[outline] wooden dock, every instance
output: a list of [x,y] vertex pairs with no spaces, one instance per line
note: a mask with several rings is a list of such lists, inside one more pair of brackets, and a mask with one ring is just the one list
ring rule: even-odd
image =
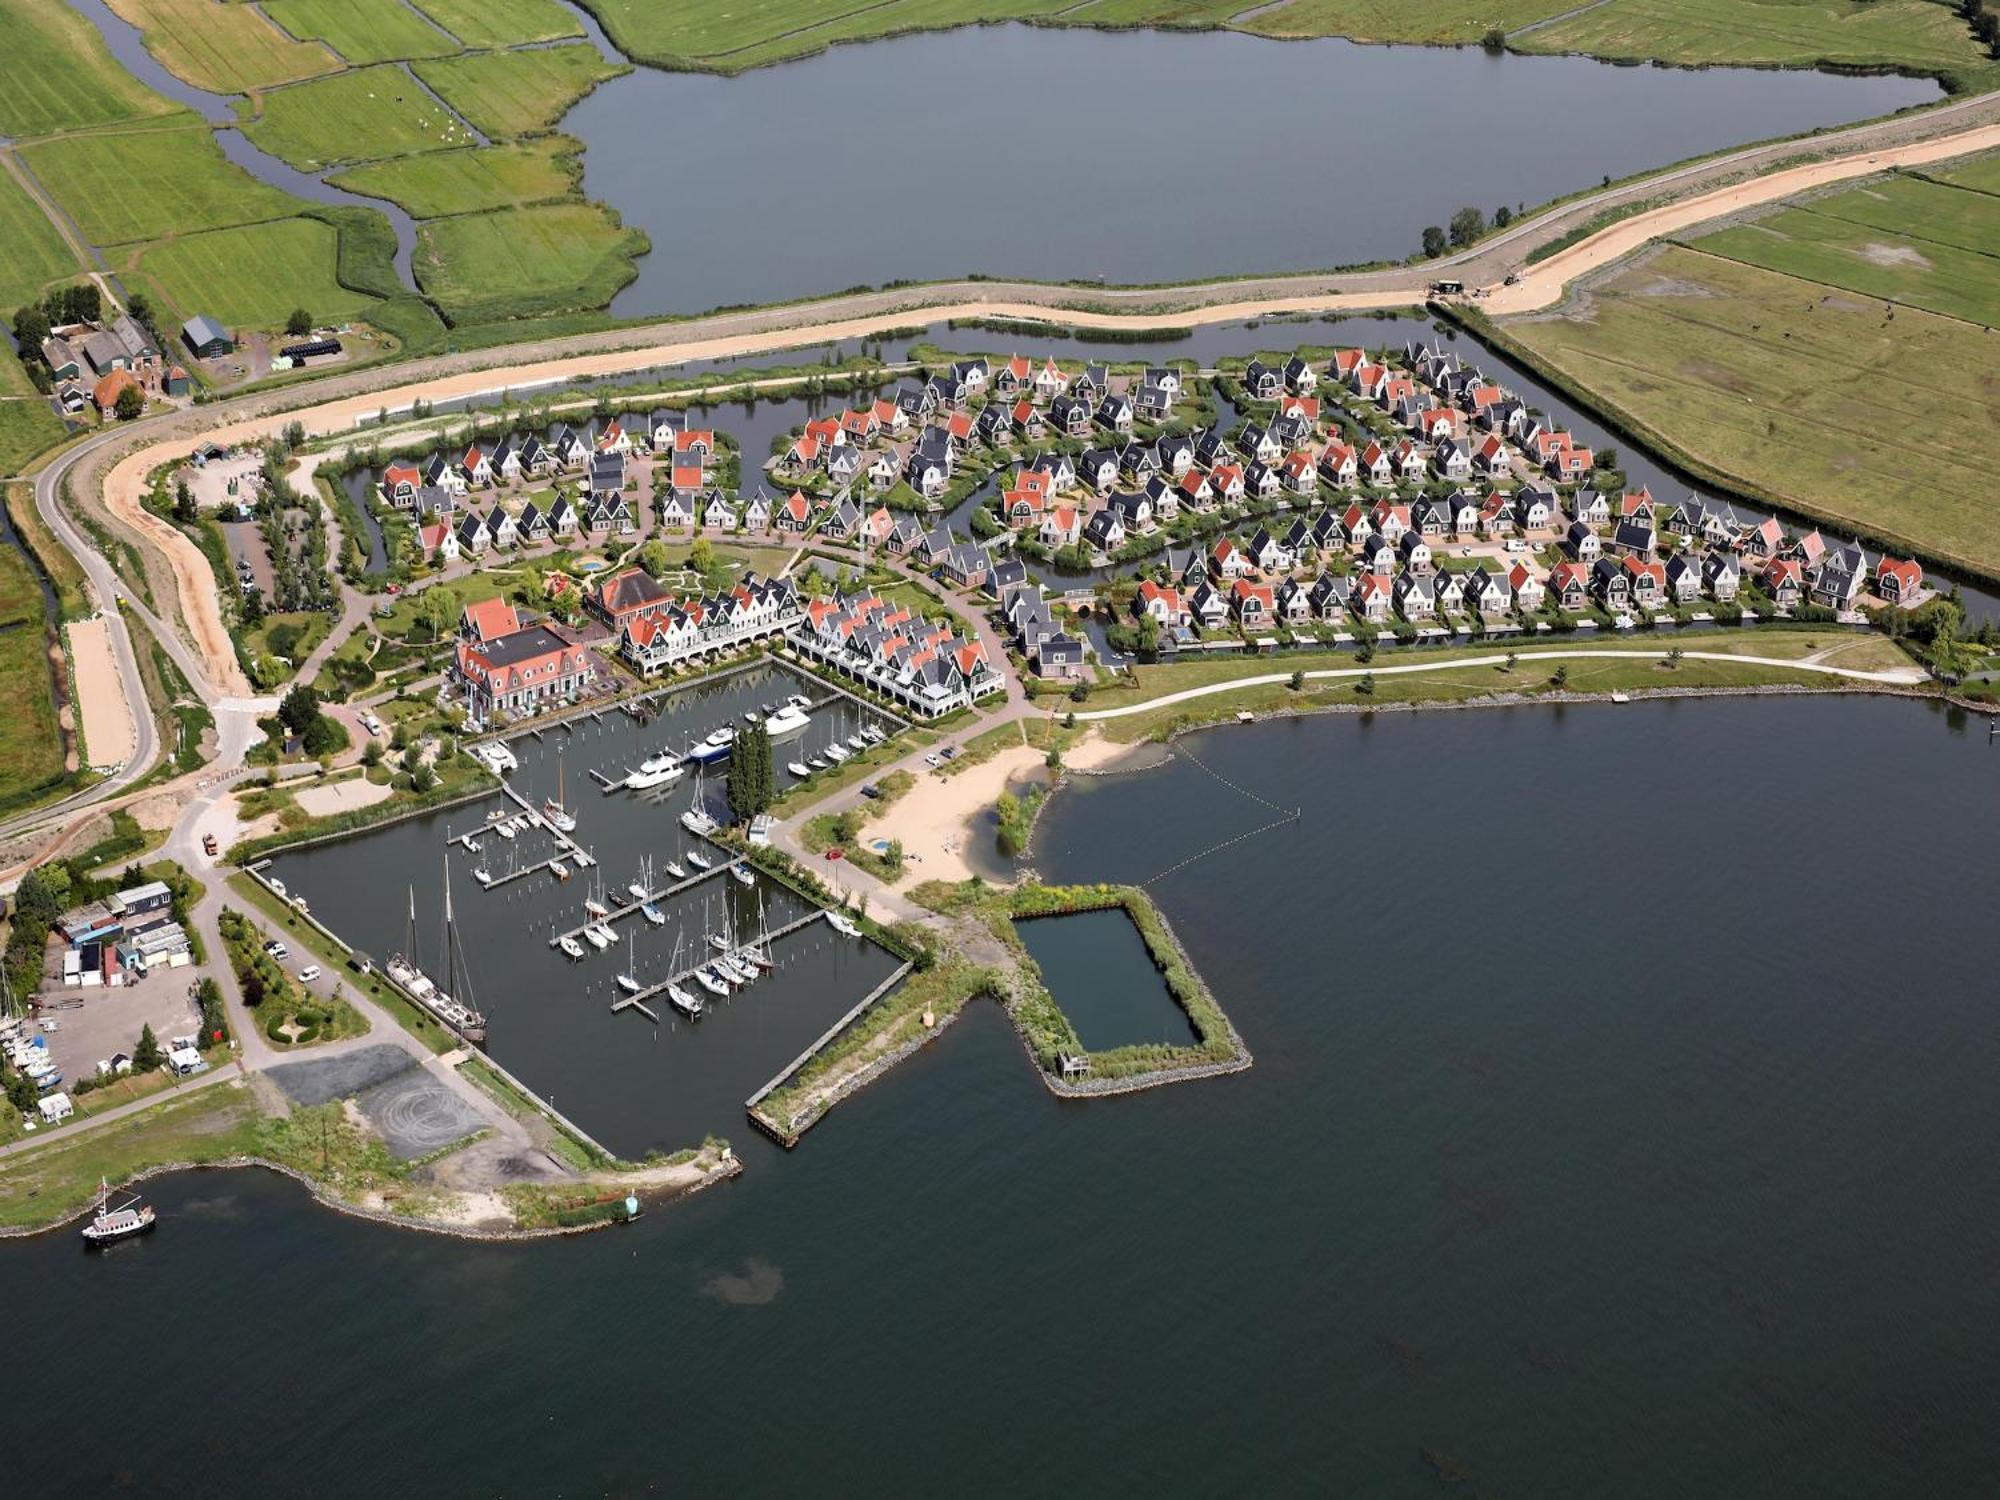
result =
[[[642,990],[614,1000],[610,1008],[613,1014],[628,1009],[637,1009],[657,1023],[658,1016],[644,1003],[663,995],[671,985],[684,985],[693,978],[698,970],[707,966],[717,955],[711,952],[690,967]],[[761,936],[765,943],[774,943],[822,919],[825,912],[815,909]]]
[[646,903],[669,899],[706,881],[721,876],[747,860],[747,856],[738,855],[707,870],[699,870],[679,881],[650,893],[643,899],[633,899],[612,907],[604,917],[590,919],[549,939],[549,946],[558,947],[564,937],[580,939],[585,929],[600,922],[612,924],[639,913]]

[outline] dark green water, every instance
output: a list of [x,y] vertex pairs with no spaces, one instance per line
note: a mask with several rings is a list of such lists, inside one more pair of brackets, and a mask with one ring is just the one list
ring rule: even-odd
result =
[[[1258,1057],[1250,1073],[1127,1099],[1062,1104],[1035,1083],[1004,1020],[980,1005],[929,1051],[833,1114],[788,1158],[735,1129],[749,1169],[737,1182],[625,1229],[550,1246],[471,1247],[341,1220],[280,1180],[233,1172],[154,1183],[165,1224],[151,1240],[93,1260],[66,1234],[0,1250],[21,1384],[6,1476],[10,1493],[286,1494],[1025,1493],[1572,1496],[1989,1495],[2000,1450],[1991,1419],[2000,1277],[2000,1042],[1988,962],[2000,757],[1983,730],[1898,701],[1776,700],[1324,720],[1210,733],[1187,747],[1226,777],[1308,816],[1161,882],[1156,894]],[[1047,813],[1034,856],[1050,877],[1143,878],[1265,814],[1189,761],[1065,793]]]
[[1022,921],[1016,927],[1056,1003],[1064,1009],[1085,1048],[1096,1051],[1143,1043],[1185,1043],[1196,1039],[1194,1028],[1173,998],[1130,917],[1120,909]]

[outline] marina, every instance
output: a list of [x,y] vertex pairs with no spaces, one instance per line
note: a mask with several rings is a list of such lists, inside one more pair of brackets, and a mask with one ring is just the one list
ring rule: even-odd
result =
[[[633,767],[663,744],[681,744],[799,692],[821,697],[813,682],[774,663],[651,694],[642,715],[610,711],[522,731],[505,741],[517,765],[494,795],[273,859],[268,872],[309,900],[316,920],[353,947],[377,953],[397,952],[410,925],[411,881],[380,878],[382,869],[415,871],[416,929],[434,958],[440,911],[439,850],[450,860],[457,934],[486,1025],[485,1049],[522,1082],[611,1150],[634,1158],[740,1128],[743,1098],[898,967],[898,959],[871,941],[845,936],[816,907],[684,826],[699,790],[720,812],[719,770],[620,800],[591,793],[573,806],[578,827],[566,834],[541,817],[545,801],[559,796],[559,765],[573,799],[587,768]],[[747,986],[722,981],[719,995],[685,973],[714,962],[709,936],[724,936],[728,955],[772,941],[773,967]],[[813,716],[843,738],[887,719],[842,698]],[[701,1007],[697,1021],[673,1000],[671,983]],[[511,841],[488,830],[515,824]]]
[[[611,1004],[613,1013],[635,1008],[657,1022],[658,1018],[648,1003],[690,982],[700,982],[700,977],[718,960],[712,957],[677,972],[665,979],[633,989]],[[824,919],[826,915],[816,909],[795,918],[780,927],[760,936],[760,941],[767,947]],[[724,953],[725,960],[735,955]]]

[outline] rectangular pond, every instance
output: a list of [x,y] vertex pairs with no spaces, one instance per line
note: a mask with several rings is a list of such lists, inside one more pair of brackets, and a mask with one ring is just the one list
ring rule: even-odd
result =
[[1136,925],[1122,908],[1018,921],[1016,929],[1039,968],[1051,996],[1069,1018],[1086,1050],[1097,1051],[1142,1044],[1185,1044],[1199,1039],[1194,1027],[1169,990]]
[[[721,771],[650,793],[604,792],[588,773],[619,775],[659,745],[675,746],[796,691],[821,701],[827,689],[779,666],[764,664],[672,693],[644,727],[621,711],[516,736],[510,743],[521,764],[509,781],[536,805],[562,786],[579,823],[574,836],[600,863],[562,883],[544,872],[485,889],[472,873],[482,867],[497,878],[553,854],[551,836],[533,828],[508,841],[487,828],[489,811],[517,806],[500,794],[276,859],[268,871],[308,900],[315,916],[377,961],[410,949],[429,972],[440,963],[444,869],[448,861],[460,943],[475,1004],[487,1015],[489,1053],[606,1146],[627,1157],[692,1144],[707,1134],[743,1135],[743,1101],[895,969],[897,960],[871,941],[843,938],[818,921],[773,944],[774,971],[710,1008],[691,1023],[660,1000],[658,1025],[636,1011],[611,1013],[622,971],[651,986],[707,957],[711,932],[748,942],[809,912],[801,897],[760,875],[747,889],[721,873],[722,854],[684,831],[678,819],[697,794],[719,807]],[[613,910],[632,901],[625,888],[650,863],[652,889],[675,883],[667,863],[686,864],[693,847],[715,859],[715,874],[658,905],[667,920],[656,926],[635,915],[615,924],[616,946],[570,961],[551,941],[587,921],[583,901],[597,895]],[[815,711],[800,741],[778,744],[781,767],[792,743],[819,744],[857,729],[872,712],[840,699]],[[447,840],[477,830],[477,850]]]

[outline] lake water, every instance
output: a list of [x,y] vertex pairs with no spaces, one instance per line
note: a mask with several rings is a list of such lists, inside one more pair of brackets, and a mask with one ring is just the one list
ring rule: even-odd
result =
[[[666,862],[683,862],[690,846],[717,853],[682,830],[677,818],[699,792],[711,808],[722,803],[721,770],[648,793],[604,793],[589,771],[620,777],[655,747],[676,746],[797,690],[822,698],[824,690],[776,667],[759,667],[666,698],[661,714],[643,729],[621,712],[512,741],[521,766],[508,780],[535,804],[563,790],[580,821],[575,836],[601,863],[563,884],[545,874],[482,890],[471,871],[482,865],[495,876],[543,861],[556,851],[546,832],[532,831],[511,842],[486,832],[477,853],[451,848],[455,908],[475,1001],[488,1017],[491,1054],[609,1148],[630,1157],[695,1144],[707,1133],[742,1135],[744,1100],[895,969],[888,952],[815,923],[774,944],[775,971],[721,1002],[690,984],[711,1008],[697,1023],[682,1020],[664,997],[654,1003],[658,1026],[635,1011],[612,1014],[617,974],[629,970],[649,986],[706,959],[711,931],[747,942],[806,913],[802,899],[760,876],[754,891],[718,875],[660,905],[667,923],[656,927],[635,915],[617,924],[617,946],[573,962],[549,943],[587,920],[581,903],[597,889],[613,908],[631,901],[624,888],[650,859],[655,889],[674,882]],[[489,808],[512,805],[496,796],[280,859],[271,867],[292,893],[308,897],[314,915],[378,962],[406,948],[409,901],[415,887],[418,954],[433,973],[441,950],[441,892],[447,835],[483,829]],[[844,701],[815,712],[808,730],[775,746],[779,783],[792,784],[784,762],[861,726],[861,711]]]
[[1096,1051],[1138,1044],[1186,1044],[1199,1038],[1187,1016],[1174,999],[1131,918],[1121,909],[1025,920],[1015,925],[1054,1000],[1069,1018],[1086,1050]]
[[584,188],[652,236],[653,252],[612,306],[620,316],[683,312],[829,293],[856,285],[981,274],[1144,283],[1400,259],[1418,251],[1422,231],[1466,205],[1519,208],[1724,147],[1865,118],[1940,97],[1932,81],[1791,71],[1630,69],[1578,58],[1493,56],[1479,50],[1361,46],[1338,40],[1282,42],[1231,33],[1102,32],[1009,25],[916,35],[852,46],[733,78],[642,69],[606,84],[572,110],[561,127],[587,141]]
[[[978,1004],[934,1046],[831,1114],[788,1156],[737,1125],[741,1179],[625,1228],[558,1244],[472,1247],[339,1219],[284,1181],[237,1172],[152,1183],[165,1222],[150,1240],[92,1259],[69,1233],[0,1249],[15,1340],[34,1351],[40,1396],[9,1475],[23,1494],[130,1487],[157,1494],[795,1492],[924,1492],[949,1473],[953,1493],[1437,1495],[1460,1472],[1459,1493],[1622,1497],[1976,1495],[1991,1489],[2000,1248],[2000,1038],[1983,943],[1997,916],[1986,869],[2000,826],[1984,729],[1905,702],[1795,698],[1344,718],[1220,730],[1183,743],[1209,767],[1307,817],[1160,883],[1155,895],[1258,1058],[1249,1073],[1112,1101],[1058,1102],[1037,1083],[999,1012]],[[1065,791],[1045,816],[1036,860],[1054,879],[1144,878],[1259,813],[1186,757],[1161,770]],[[105,1359],[109,1331],[139,1328],[144,1358]],[[264,1392],[249,1434],[239,1402],[199,1392]]]

